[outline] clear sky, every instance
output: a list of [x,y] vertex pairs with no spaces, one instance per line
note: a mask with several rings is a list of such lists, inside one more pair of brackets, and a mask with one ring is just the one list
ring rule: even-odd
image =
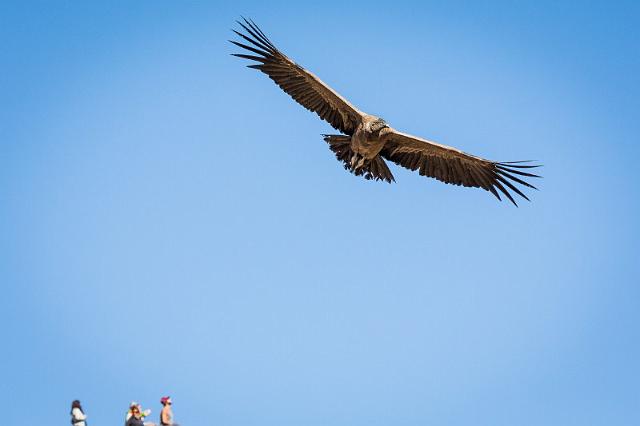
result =
[[[68,425],[70,401],[80,398],[93,426],[120,426],[129,401],[140,401],[156,421],[161,395],[173,396],[176,421],[188,425],[637,425],[640,420],[640,206],[637,164],[640,128],[640,9],[637,2],[324,2],[313,5],[294,2],[44,2],[4,1],[0,6],[0,317],[1,321],[0,388],[4,424]],[[448,186],[393,166],[397,184],[364,181],[345,172],[319,136],[333,129],[284,95],[269,79],[228,54],[239,51],[227,42],[239,15],[251,16],[285,53],[316,74],[362,110],[384,117],[393,127],[494,160],[539,160],[544,177],[518,209],[484,191]]]

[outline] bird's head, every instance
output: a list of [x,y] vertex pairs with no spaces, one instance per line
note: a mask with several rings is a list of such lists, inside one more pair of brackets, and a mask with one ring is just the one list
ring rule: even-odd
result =
[[370,129],[372,133],[378,133],[384,128],[385,128],[389,127],[385,121],[385,120],[379,117],[375,117],[377,118],[371,123],[370,128]]

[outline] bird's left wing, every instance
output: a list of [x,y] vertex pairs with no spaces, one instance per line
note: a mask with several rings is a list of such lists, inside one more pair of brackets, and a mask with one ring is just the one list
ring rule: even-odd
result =
[[500,199],[497,189],[504,194],[513,204],[517,205],[509,190],[514,192],[528,200],[527,196],[516,187],[514,183],[535,189],[535,187],[515,175],[526,177],[540,177],[523,170],[538,167],[537,165],[529,165],[524,162],[495,162],[471,155],[451,147],[439,144],[407,134],[399,132],[393,129],[385,137],[386,142],[380,154],[385,158],[397,164],[413,171],[418,170],[420,175],[431,177],[445,183],[485,189]]
[[364,115],[356,108],[312,73],[298,65],[277,49],[261,30],[251,21],[243,18],[245,23],[237,22],[245,30],[247,34],[232,30],[248,44],[230,40],[230,42],[248,51],[253,54],[232,54],[236,56],[258,62],[258,64],[247,66],[261,71],[266,74],[279,86],[297,102],[307,109],[314,112],[333,127],[347,135],[352,135]]

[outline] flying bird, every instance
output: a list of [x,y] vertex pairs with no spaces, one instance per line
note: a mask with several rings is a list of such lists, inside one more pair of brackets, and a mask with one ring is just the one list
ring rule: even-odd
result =
[[253,21],[242,18],[244,22],[237,21],[244,32],[232,30],[243,42],[228,40],[246,52],[232,55],[256,62],[247,66],[264,73],[297,102],[326,121],[342,134],[323,135],[330,148],[348,171],[366,179],[382,180],[391,183],[395,180],[385,160],[448,184],[482,188],[501,200],[500,193],[504,194],[513,204],[518,206],[510,191],[514,192],[525,199],[530,200],[515,184],[538,189],[522,179],[529,177],[541,177],[527,171],[539,165],[531,165],[529,161],[501,162],[490,161],[438,143],[400,132],[389,126],[382,118],[362,112],[313,74],[296,63],[280,51]]

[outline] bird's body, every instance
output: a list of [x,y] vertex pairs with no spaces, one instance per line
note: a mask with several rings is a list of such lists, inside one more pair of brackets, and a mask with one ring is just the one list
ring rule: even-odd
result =
[[385,159],[412,170],[418,170],[420,175],[428,176],[449,184],[483,188],[500,199],[499,191],[516,204],[508,189],[529,200],[512,182],[533,188],[533,186],[515,175],[527,177],[539,177],[522,170],[537,167],[523,162],[495,162],[471,155],[451,147],[399,132],[388,125],[382,118],[361,112],[312,73],[298,65],[277,49],[260,29],[251,21],[245,19],[244,23],[238,22],[248,34],[233,31],[251,45],[232,41],[232,43],[254,54],[233,54],[259,63],[247,66],[262,71],[303,107],[314,112],[342,134],[336,135],[324,135],[324,139],[346,169],[358,176],[376,180],[395,181]]
[[354,133],[351,138],[351,149],[356,153],[369,160],[378,155],[384,145],[384,136],[388,134],[390,129],[383,119],[370,115],[365,115],[356,128]]
[[366,161],[371,160],[378,156],[385,143],[385,136],[390,133],[390,129],[383,119],[370,115],[365,115],[360,123],[359,123],[350,139],[350,148],[354,155],[350,165],[354,168],[362,167]]

